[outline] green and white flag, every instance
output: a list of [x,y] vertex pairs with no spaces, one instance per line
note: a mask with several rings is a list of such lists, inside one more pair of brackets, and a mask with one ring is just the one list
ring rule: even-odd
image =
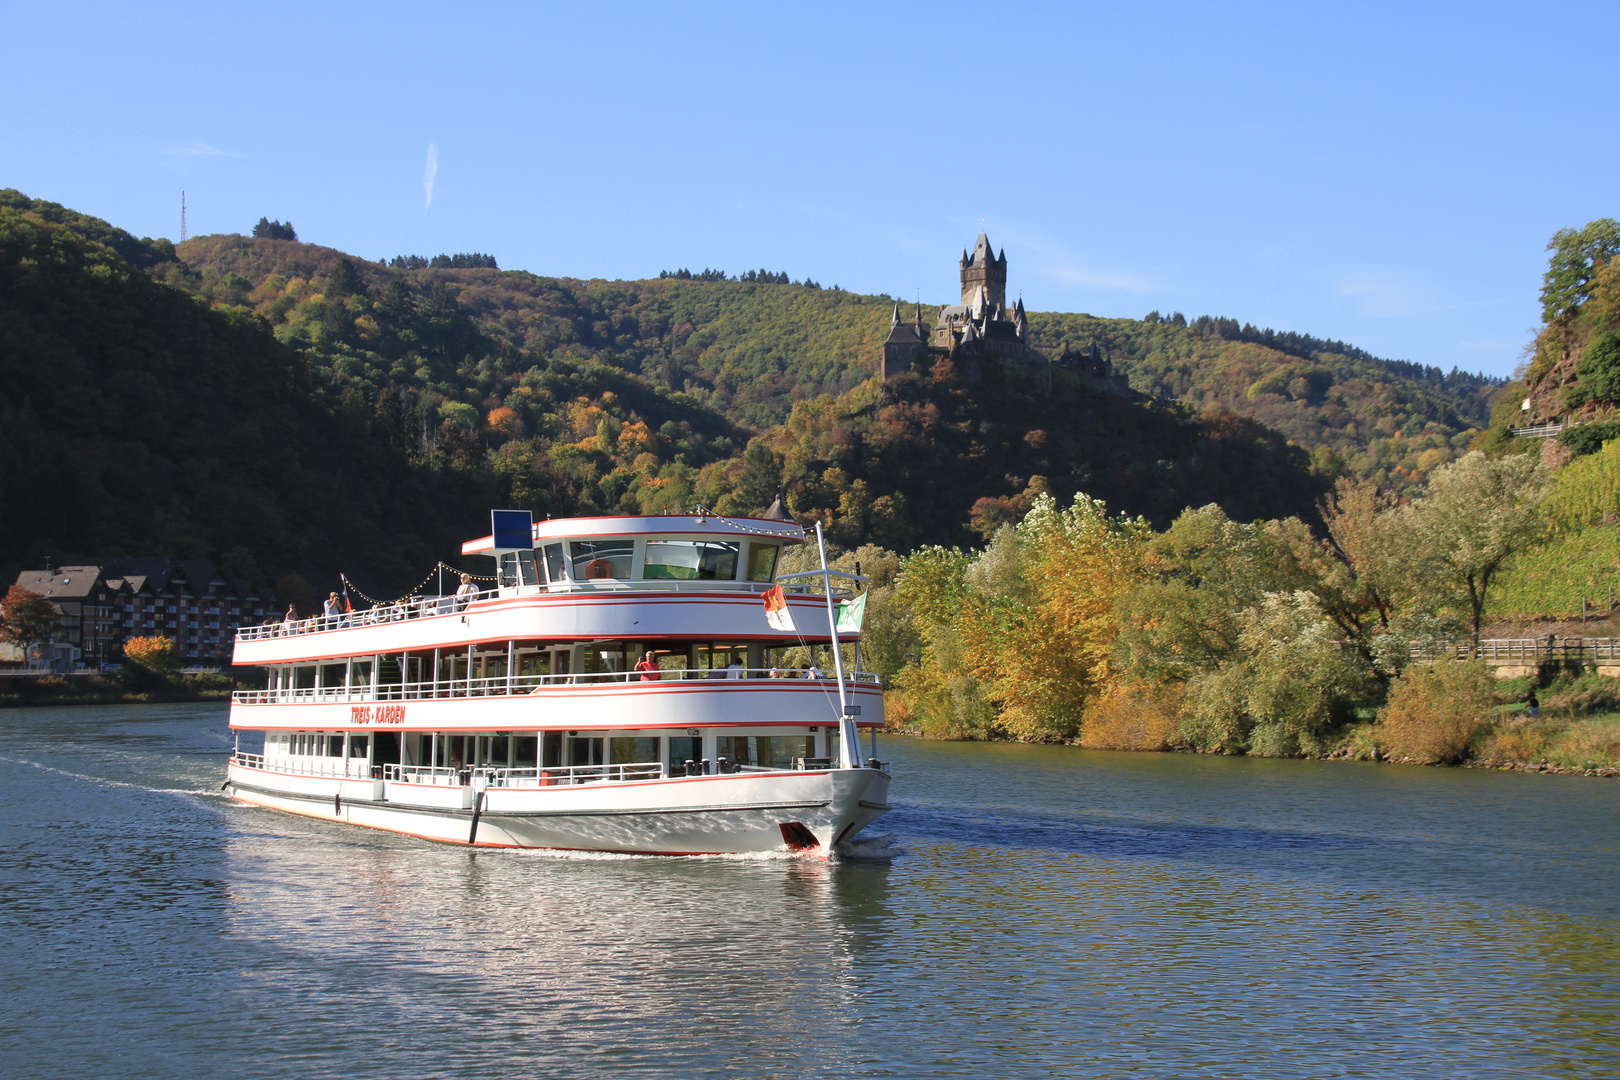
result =
[[838,632],[860,632],[868,593],[863,593],[852,601],[843,602],[840,606],[836,626]]

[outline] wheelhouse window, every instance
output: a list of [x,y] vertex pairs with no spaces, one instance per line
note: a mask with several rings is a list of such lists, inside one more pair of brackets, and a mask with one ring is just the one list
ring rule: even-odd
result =
[[539,579],[533,551],[500,552],[499,559],[499,584],[504,587],[539,584]]
[[777,559],[780,549],[780,545],[757,543],[750,543],[747,564],[747,581],[770,582],[773,578]]
[[647,542],[643,579],[705,580],[735,580],[740,546],[735,543],[710,541],[652,540]]
[[564,551],[562,543],[553,543],[545,546],[544,551],[544,563],[548,581],[553,584],[566,580]]
[[574,580],[585,580],[630,579],[634,552],[633,541],[616,539],[601,541],[574,541],[570,543]]

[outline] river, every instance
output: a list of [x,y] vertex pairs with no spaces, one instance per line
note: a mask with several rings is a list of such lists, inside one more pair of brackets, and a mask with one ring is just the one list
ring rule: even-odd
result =
[[228,737],[222,705],[0,710],[0,1074],[12,1079],[59,1076],[425,1078],[641,1075],[664,1077],[1620,1077],[1620,781],[1518,773],[880,740],[880,756],[894,762],[893,812],[876,825],[903,854],[830,863],[796,858],[625,858],[465,850],[248,808],[218,795]]

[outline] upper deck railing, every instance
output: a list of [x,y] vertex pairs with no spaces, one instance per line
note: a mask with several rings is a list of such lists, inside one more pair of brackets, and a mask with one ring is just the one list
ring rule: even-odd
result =
[[[762,683],[787,687],[806,683],[820,687],[835,687],[837,682],[823,671],[808,679],[804,673],[783,669],[720,668],[716,669],[673,669],[662,671],[657,679],[645,679],[639,671],[622,672],[497,676],[480,678],[381,684],[375,688],[338,686],[234,691],[231,701],[236,704],[366,703],[513,696],[545,692],[549,689],[576,689],[593,686],[630,686],[650,689],[662,685],[702,682],[717,691],[742,688],[760,689]],[[845,672],[847,683],[880,687],[882,678],[872,671]]]
[[[490,587],[468,595],[416,596],[343,613],[277,621],[238,629],[235,641],[251,641],[373,626],[464,612],[472,603],[494,599],[588,593],[620,594],[624,593],[737,592],[759,595],[776,586],[774,582],[723,580],[629,579],[594,579],[583,582],[567,580],[548,585],[525,585]],[[780,583],[786,595],[824,595],[819,581],[785,580]],[[835,582],[831,591],[835,599],[853,599],[855,588]]]

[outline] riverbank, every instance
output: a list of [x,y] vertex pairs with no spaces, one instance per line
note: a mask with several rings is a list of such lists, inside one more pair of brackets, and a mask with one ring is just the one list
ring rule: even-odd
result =
[[[1288,752],[1261,752],[1243,730],[1232,730],[1227,739],[1213,743],[1204,738],[1173,688],[1145,689],[1115,697],[1108,708],[1092,710],[1074,744],[1090,749],[1414,764],[1620,778],[1620,680],[1577,669],[1543,671],[1532,677],[1497,681],[1484,674],[1453,689],[1467,693],[1450,694],[1442,679],[1424,696],[1409,699],[1393,722],[1389,707],[1364,706],[1345,721],[1301,738]],[[1538,714],[1531,716],[1526,700],[1534,683],[1539,703]],[[927,737],[903,724],[890,729],[897,734]]]
[[228,701],[235,684],[230,677],[216,674],[188,675],[169,678],[154,676],[134,677],[121,673],[101,675],[45,676],[35,678],[11,678],[0,681],[0,708],[218,701]]

